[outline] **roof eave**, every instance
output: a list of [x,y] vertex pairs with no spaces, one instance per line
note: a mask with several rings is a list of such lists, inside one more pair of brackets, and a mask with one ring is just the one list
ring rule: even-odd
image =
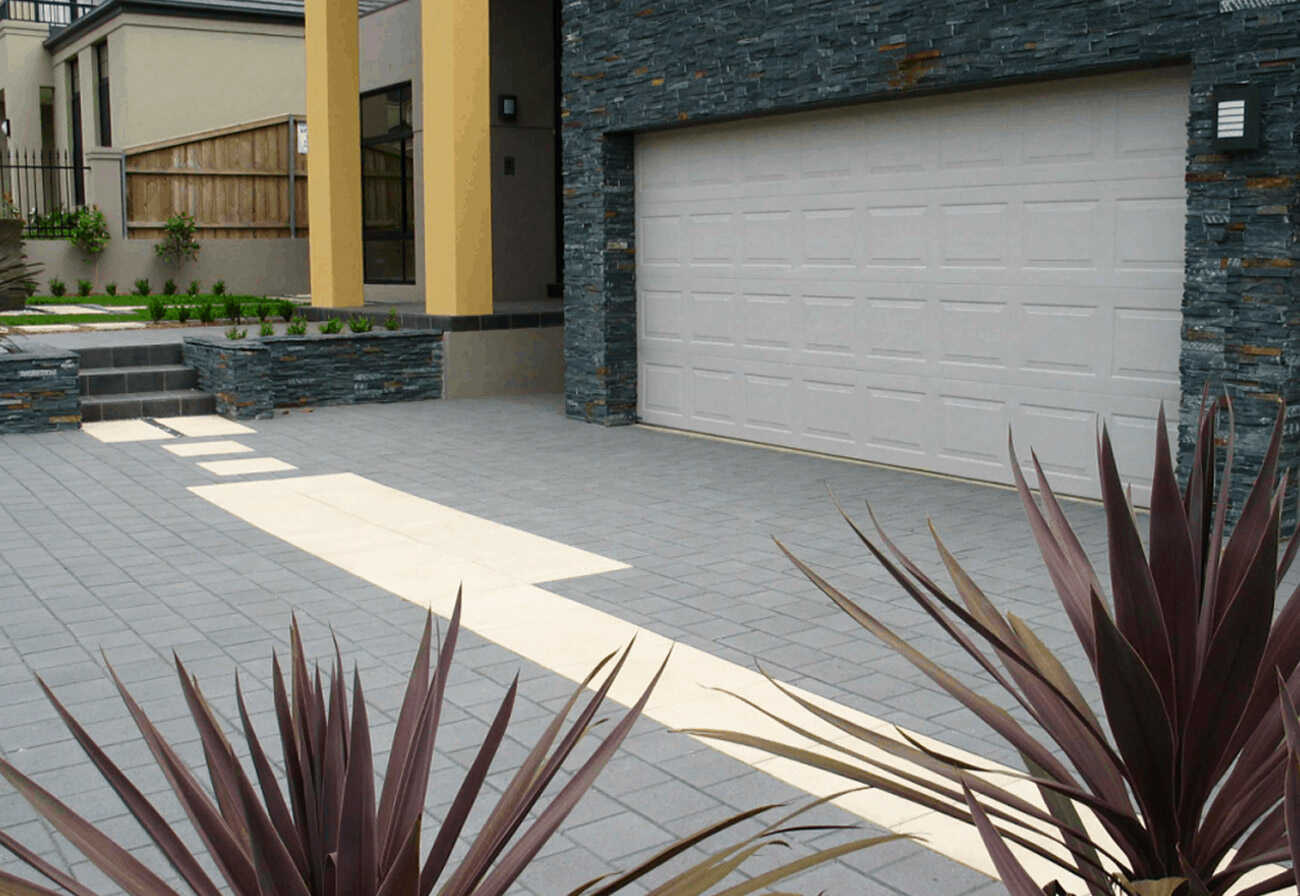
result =
[[238,8],[215,3],[188,2],[180,4],[164,0],[107,0],[71,24],[51,33],[44,43],[45,48],[52,52],[81,34],[122,13],[132,12],[194,18],[295,25],[303,25],[304,17],[302,11]]

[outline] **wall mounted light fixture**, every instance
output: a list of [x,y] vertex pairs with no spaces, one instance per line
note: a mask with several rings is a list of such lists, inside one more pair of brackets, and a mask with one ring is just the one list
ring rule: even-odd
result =
[[499,117],[504,121],[512,122],[517,120],[518,114],[518,100],[516,95],[506,94],[501,94],[498,98],[498,103]]
[[1214,117],[1214,129],[1213,138],[1215,149],[1222,151],[1241,151],[1258,149],[1260,141],[1260,94],[1257,86],[1237,84],[1216,86],[1213,91]]

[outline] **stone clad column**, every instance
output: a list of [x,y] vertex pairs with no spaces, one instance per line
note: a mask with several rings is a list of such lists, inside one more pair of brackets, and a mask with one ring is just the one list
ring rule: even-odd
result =
[[443,315],[476,315],[492,313],[491,161],[490,148],[491,96],[489,70],[489,0],[421,0],[423,158],[422,162],[426,312]]
[[360,306],[363,302],[359,85],[358,10],[356,0],[305,0],[305,39],[308,139],[308,207],[311,303],[318,307]]

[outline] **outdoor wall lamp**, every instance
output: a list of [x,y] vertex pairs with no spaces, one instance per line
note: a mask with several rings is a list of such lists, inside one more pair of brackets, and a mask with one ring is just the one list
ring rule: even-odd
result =
[[1214,117],[1214,147],[1221,151],[1240,151],[1258,149],[1260,140],[1260,94],[1257,86],[1237,84],[1216,86],[1213,91]]
[[498,98],[499,102],[498,106],[500,120],[512,122],[517,120],[518,114],[518,101],[516,95],[506,94],[501,94]]

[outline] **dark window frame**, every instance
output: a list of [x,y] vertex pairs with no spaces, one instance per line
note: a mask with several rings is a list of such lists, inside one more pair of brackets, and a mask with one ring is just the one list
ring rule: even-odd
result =
[[[361,122],[361,148],[363,153],[362,180],[363,219],[362,224],[363,258],[363,282],[375,284],[412,285],[416,282],[415,271],[414,182],[413,157],[413,93],[411,80],[363,92],[360,96],[359,115],[367,99],[396,93],[399,110],[404,102],[407,110],[404,115],[399,114],[399,123],[382,134],[366,135],[364,115]],[[399,169],[399,186],[401,198],[400,227],[365,227],[365,209],[367,178],[364,162],[365,149],[373,149],[386,144],[396,144],[398,156],[402,159]],[[402,275],[396,278],[373,275],[366,260],[368,256],[367,247],[376,243],[398,243],[402,257]],[[408,167],[407,158],[413,161]]]
[[111,105],[110,82],[108,63],[108,41],[104,40],[94,45],[93,50],[97,80],[97,113],[99,133],[99,145],[105,147],[112,146],[111,129]]
[[68,60],[69,106],[71,148],[74,168],[73,177],[74,200],[77,207],[84,207],[86,200],[84,170],[84,140],[82,120],[80,77],[80,67],[78,58],[74,56]]

